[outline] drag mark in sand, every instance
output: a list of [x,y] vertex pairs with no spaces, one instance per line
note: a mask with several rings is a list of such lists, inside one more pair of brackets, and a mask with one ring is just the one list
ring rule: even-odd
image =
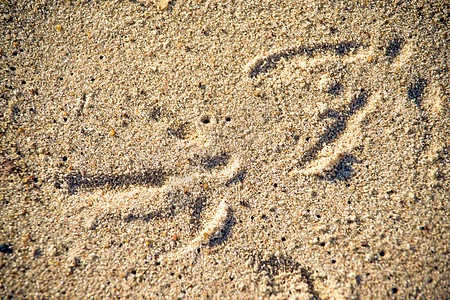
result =
[[197,249],[203,244],[207,242],[210,238],[212,236],[221,230],[225,224],[226,220],[227,220],[229,207],[226,201],[224,199],[219,205],[209,222],[206,223],[204,229],[198,234],[196,238],[189,242],[189,244],[174,253],[170,253],[167,257],[168,260],[171,260],[180,258],[188,253]]
[[321,175],[325,172],[331,171],[333,167],[337,165],[342,157],[349,154],[352,151],[360,144],[359,141],[361,137],[361,123],[368,114],[375,111],[380,95],[376,95],[368,98],[369,103],[365,105],[365,108],[348,120],[345,130],[335,142],[333,147],[322,147],[322,142],[318,143],[304,155],[305,159],[313,152],[321,146],[320,150],[317,154],[315,159],[310,162],[302,169],[294,169],[290,174],[311,175]]
[[[71,214],[86,211],[81,218],[87,219],[87,228],[94,228],[97,216],[116,214],[125,223],[140,221],[159,232],[163,227],[175,232],[174,228],[188,220],[187,225],[196,234],[188,239],[179,240],[169,251],[163,251],[162,256],[168,261],[177,260],[198,249],[216,237],[221,230],[225,228],[232,212],[227,196],[220,194],[210,201],[205,193],[206,186],[226,188],[239,181],[245,171],[243,167],[244,162],[239,155],[225,153],[213,154],[209,151],[215,143],[216,134],[208,132],[204,124],[215,123],[210,117],[200,119],[197,135],[185,140],[186,151],[192,148],[198,148],[202,154],[197,155],[197,161],[204,170],[189,173],[185,176],[171,176],[171,171],[153,170],[137,178],[137,174],[88,178],[81,176],[68,178],[69,199],[66,203],[66,208]],[[355,84],[359,88],[346,90],[345,80],[349,70],[356,70],[361,73],[379,55],[376,50],[352,43],[342,43],[286,49],[276,49],[265,55],[257,56],[246,65],[245,70],[247,80],[256,87],[261,86],[261,82],[273,80],[273,73],[282,65],[296,64],[293,68],[282,70],[287,75],[283,79],[289,81],[289,72],[295,69],[301,71],[296,79],[303,77],[311,77],[305,88],[310,90],[310,95],[315,95],[314,99],[302,98],[307,104],[301,107],[306,110],[312,107],[305,115],[313,117],[324,130],[299,148],[295,153],[300,155],[299,163],[288,174],[311,175],[323,175],[331,170],[347,155],[360,145],[363,134],[363,124],[367,116],[379,109],[382,97],[382,92],[361,89],[362,84]],[[78,115],[82,115],[82,111],[88,100],[83,96],[80,102]],[[184,140],[185,136],[181,136],[178,130],[169,130],[168,134]],[[113,190],[103,189],[110,182],[116,182]],[[403,57],[402,51],[398,50],[400,54],[393,58],[394,62]],[[270,82],[269,87],[274,95],[278,92]],[[89,213],[93,218],[85,218]],[[80,194],[77,189],[84,189]],[[164,241],[160,246],[164,249]],[[207,221],[201,221],[204,216]]]
[[[273,80],[273,75],[267,73],[278,68],[278,65],[290,64],[295,65],[294,70],[302,70],[303,77],[318,78],[307,86],[317,94],[313,99],[306,99],[315,110],[314,117],[319,120],[333,120],[323,133],[311,143],[302,151],[299,163],[289,174],[312,175],[321,175],[332,170],[340,161],[344,157],[356,148],[360,143],[362,133],[361,124],[368,114],[375,111],[380,99],[380,93],[371,94],[370,90],[349,91],[343,92],[345,79],[342,70],[353,68],[361,69],[372,62],[377,54],[373,48],[365,48],[359,44],[349,43],[329,44],[274,49],[263,55],[259,55],[254,58],[245,66],[244,70],[252,84],[256,86],[261,85],[264,80]],[[291,79],[287,76],[284,80],[290,83]]]
[[[84,222],[88,229],[95,229],[100,219],[111,216],[127,223],[138,221],[146,223],[156,228],[161,225],[170,228],[181,226],[189,227],[188,231],[196,230],[202,228],[191,240],[180,241],[177,232],[177,244],[185,244],[180,249],[175,248],[164,254],[162,258],[169,261],[178,259],[208,243],[213,238],[226,239],[226,237],[218,236],[222,229],[227,225],[227,221],[230,217],[230,207],[225,196],[221,199],[213,199],[209,200],[205,193],[209,187],[228,187],[242,171],[242,161],[238,155],[207,155],[200,159],[204,171],[194,172],[184,177],[170,176],[164,175],[160,180],[156,181],[156,173],[151,176],[152,180],[143,182],[144,185],[136,183],[135,177],[102,177],[95,180],[72,178],[68,181],[70,194],[65,203],[65,208],[67,215],[74,215],[73,222]],[[115,178],[119,180],[117,188],[107,183]],[[98,189],[91,191],[76,193],[78,188]],[[102,189],[102,185],[108,185],[114,189]],[[186,238],[191,234],[185,233]],[[201,222],[201,218],[207,220]]]
[[345,43],[333,44],[324,44],[313,46],[303,46],[288,48],[276,48],[263,55],[257,55],[245,66],[244,70],[247,75],[252,78],[256,78],[260,73],[266,73],[271,69],[276,68],[278,62],[283,59],[288,60],[296,56],[304,56],[308,58],[314,58],[314,54],[320,53],[329,52],[338,56],[346,56],[352,49],[360,47],[359,45],[351,42],[343,42]]

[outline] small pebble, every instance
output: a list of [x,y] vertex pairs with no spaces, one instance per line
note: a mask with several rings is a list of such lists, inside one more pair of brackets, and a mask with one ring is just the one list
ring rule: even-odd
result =
[[67,261],[67,267],[77,267],[78,265],[78,258],[75,256],[70,256]]
[[97,224],[97,220],[96,217],[92,217],[88,219],[87,219],[85,223],[85,228],[90,230],[94,230],[95,229]]
[[161,0],[157,2],[157,8],[160,10],[164,10],[168,7],[171,2],[171,0]]
[[261,89],[257,89],[254,91],[254,95],[257,97],[261,97],[262,96],[262,92]]

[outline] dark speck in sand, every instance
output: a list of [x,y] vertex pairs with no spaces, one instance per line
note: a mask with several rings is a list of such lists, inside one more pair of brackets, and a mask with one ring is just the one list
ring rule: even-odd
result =
[[402,45],[402,40],[398,39],[393,39],[389,45],[386,49],[386,53],[385,51],[386,56],[388,56],[392,59],[396,57],[399,53]]
[[426,84],[426,82],[424,79],[420,78],[415,81],[417,82],[412,83],[408,89],[407,93],[410,100],[414,100],[414,102],[420,109],[421,105],[422,97]]
[[1,244],[0,245],[0,252],[7,254],[13,253],[13,249],[7,244],[5,243]]

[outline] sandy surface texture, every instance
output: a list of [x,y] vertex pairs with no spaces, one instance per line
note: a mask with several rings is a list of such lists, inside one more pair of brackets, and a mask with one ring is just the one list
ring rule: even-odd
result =
[[3,0],[0,9],[0,298],[95,298],[334,299],[449,299],[450,104],[449,45],[450,5],[445,1],[149,1],[143,0],[25,1]]

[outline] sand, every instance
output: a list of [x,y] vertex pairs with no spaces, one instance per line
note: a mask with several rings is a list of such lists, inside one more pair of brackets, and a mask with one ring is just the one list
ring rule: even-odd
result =
[[449,191],[450,167],[449,32],[450,6],[444,1],[182,1],[5,1],[0,4],[0,298],[103,298],[344,299],[449,299]]

